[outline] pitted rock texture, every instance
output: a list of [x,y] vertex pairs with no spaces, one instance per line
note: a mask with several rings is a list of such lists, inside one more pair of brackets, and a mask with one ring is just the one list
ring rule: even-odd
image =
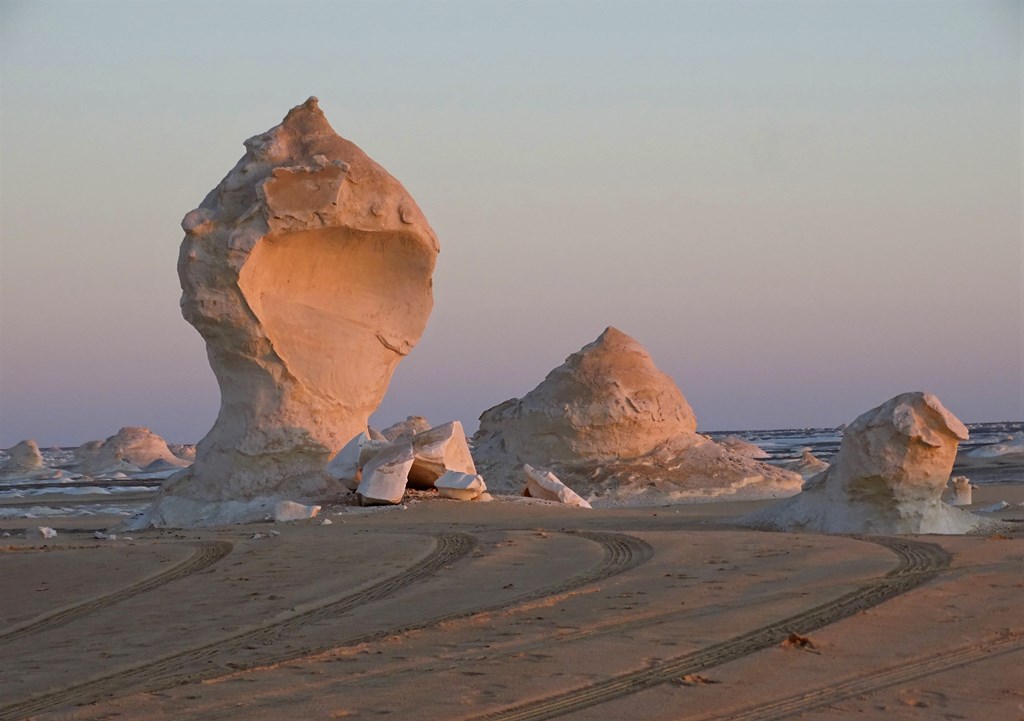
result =
[[624,505],[792,495],[800,490],[801,478],[797,474],[762,463],[697,433],[695,414],[672,379],[658,369],[640,342],[609,326],[597,340],[568,357],[565,363],[549,373],[544,381],[521,399],[512,399],[482,413],[472,456],[491,489],[513,494],[521,491],[523,464],[547,468],[596,505]]
[[899,395],[860,416],[845,429],[839,450],[828,469],[808,479],[803,492],[749,517],[746,522],[757,527],[785,530],[807,530],[834,533],[915,533],[957,534],[986,529],[993,524],[974,515],[943,503],[941,497],[950,477],[959,441],[968,439],[968,430],[933,394],[912,392]]
[[351,142],[336,135],[314,98],[290,111],[280,125],[245,142],[246,153],[221,183],[186,217],[178,267],[182,288],[182,314],[205,339],[209,360],[221,390],[221,407],[214,427],[198,445],[195,466],[168,482],[149,519],[155,525],[193,525],[187,503],[164,504],[170,496],[202,503],[233,503],[272,497],[315,500],[344,490],[323,470],[327,461],[346,442],[367,429],[367,419],[379,404],[398,363],[420,339],[432,307],[432,275],[439,248],[437,238],[415,202],[401,184]]

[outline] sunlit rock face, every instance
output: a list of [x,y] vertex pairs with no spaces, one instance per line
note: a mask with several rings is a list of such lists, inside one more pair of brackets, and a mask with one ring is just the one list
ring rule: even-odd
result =
[[782,496],[798,492],[801,481],[799,475],[761,463],[697,433],[694,413],[673,380],[658,369],[641,343],[615,328],[607,328],[597,340],[573,354],[525,397],[507,401],[481,414],[479,431],[474,437],[474,460],[493,491],[520,492],[522,464],[545,467],[597,505],[656,503],[722,498]]
[[[324,470],[326,462],[343,444],[367,428],[367,419],[379,404],[398,363],[420,339],[432,307],[431,280],[439,245],[423,214],[402,185],[352,143],[336,135],[313,97],[290,111],[280,125],[245,142],[246,153],[224,180],[186,217],[178,267],[182,288],[181,312],[205,339],[209,360],[221,390],[221,407],[214,427],[198,445],[194,468],[172,479],[157,502],[150,520],[157,525],[192,525],[194,503],[234,502],[273,497],[308,499],[324,497],[342,489]],[[219,522],[249,519],[206,513]],[[170,496],[191,502],[167,504]]]
[[809,530],[834,533],[927,533],[948,534],[967,533],[989,525],[988,521],[943,503],[940,499],[949,479],[959,442],[968,438],[968,429],[931,394],[914,392],[899,395],[860,416],[845,429],[841,445],[829,468],[808,480],[803,492],[749,518],[750,525],[786,530]]

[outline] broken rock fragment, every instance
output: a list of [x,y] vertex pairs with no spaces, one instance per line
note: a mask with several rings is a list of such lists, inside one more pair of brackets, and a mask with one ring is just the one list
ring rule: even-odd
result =
[[525,464],[523,469],[525,473],[527,484],[524,495],[535,498],[557,502],[582,508],[591,508],[590,504],[559,480],[553,473]]
[[307,505],[291,501],[280,501],[275,506],[272,519],[276,522],[284,522],[311,519],[316,516],[321,510],[321,506],[317,505]]
[[400,503],[405,491],[409,473],[415,458],[412,445],[408,442],[401,442],[388,446],[373,457],[362,470],[362,478],[356,490],[360,502],[364,505],[392,505]]
[[409,473],[409,485],[415,488],[428,488],[434,486],[436,480],[449,471],[455,471],[467,474],[476,475],[476,469],[461,422],[453,421],[417,434],[411,438],[415,459]]
[[448,471],[441,476],[433,483],[441,497],[463,501],[477,500],[486,490],[486,485],[482,476],[472,473],[464,473],[457,471]]

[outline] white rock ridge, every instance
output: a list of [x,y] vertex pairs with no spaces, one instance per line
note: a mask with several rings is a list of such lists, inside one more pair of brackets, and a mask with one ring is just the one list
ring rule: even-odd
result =
[[[186,235],[179,254],[182,314],[205,339],[209,360],[221,390],[221,407],[214,427],[198,445],[194,467],[168,481],[148,520],[157,525],[193,525],[199,520],[188,516],[190,503],[166,503],[170,497],[201,503],[229,503],[235,511],[258,498],[321,500],[344,490],[324,469],[328,459],[349,440],[367,429],[368,416],[377,408],[398,363],[418,343],[433,305],[431,279],[439,248],[437,239],[416,203],[400,183],[352,143],[335,134],[314,97],[290,111],[279,126],[246,141],[246,153],[225,178],[182,223]],[[223,518],[226,512],[204,513],[205,518]]]
[[672,379],[659,370],[641,344],[615,328],[607,328],[597,340],[568,357],[564,364],[551,371],[543,382],[521,399],[512,399],[484,412],[474,442],[473,458],[492,490],[515,494],[521,488],[523,463],[548,468],[576,489],[585,489],[592,501],[600,505],[641,504],[743,497],[774,497],[798,493],[802,480],[799,475],[749,458],[746,452],[736,452],[697,433],[695,414]]
[[952,469],[959,441],[968,438],[968,429],[931,394],[915,392],[899,395],[860,416],[846,428],[839,450],[828,469],[808,480],[803,492],[745,519],[747,525],[784,530],[806,530],[833,533],[917,533],[960,534],[984,529],[988,526],[983,519],[943,503],[941,499]]

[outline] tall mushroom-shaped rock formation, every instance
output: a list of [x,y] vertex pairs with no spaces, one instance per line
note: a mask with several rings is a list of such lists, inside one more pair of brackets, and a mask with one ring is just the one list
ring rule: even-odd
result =
[[[246,153],[231,172],[181,223],[186,233],[177,265],[182,287],[181,312],[206,340],[209,361],[221,388],[221,407],[214,427],[198,445],[195,466],[168,482],[147,520],[157,525],[188,525],[258,518],[271,498],[322,498],[341,488],[323,469],[327,461],[345,442],[367,429],[367,419],[380,403],[397,364],[419,340],[433,305],[431,279],[440,245],[416,203],[400,183],[352,143],[335,134],[314,97],[289,112],[280,125],[245,142]],[[226,504],[220,512],[209,505]]]
[[801,482],[799,475],[761,463],[697,434],[695,414],[672,379],[657,368],[642,344],[615,328],[607,328],[596,341],[587,345],[549,373],[545,380],[523,398],[509,400],[481,414],[479,431],[474,437],[474,459],[490,488],[512,493],[518,490],[523,464],[545,467],[582,494],[591,493],[596,503],[657,503],[674,500],[707,500],[720,497],[770,497],[797,493]]
[[912,392],[899,395],[860,416],[845,429],[839,450],[828,469],[807,480],[803,492],[747,518],[746,523],[759,527],[784,530],[808,530],[833,533],[919,533],[958,534],[979,530],[992,524],[984,519],[942,503],[941,496],[949,479],[960,440],[968,439],[968,430],[933,394]]

